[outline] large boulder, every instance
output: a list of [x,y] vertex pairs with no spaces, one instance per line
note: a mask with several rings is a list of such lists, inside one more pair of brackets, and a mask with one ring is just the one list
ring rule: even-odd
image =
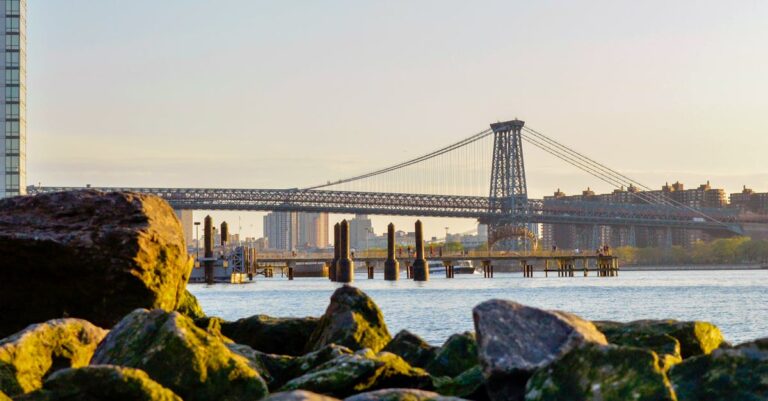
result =
[[441,394],[462,397],[477,401],[483,401],[488,399],[488,395],[485,386],[485,379],[481,367],[477,365],[452,378],[441,377],[435,380],[436,391]]
[[66,369],[58,371],[52,375],[46,380],[42,389],[18,398],[17,401],[61,401],[78,400],[101,401],[182,401],[182,399],[171,391],[152,380],[145,372],[137,369],[107,365],[90,366],[73,369]]
[[258,351],[273,354],[298,356],[302,354],[312,334],[318,326],[319,319],[311,317],[303,318],[277,318],[264,315],[257,315],[232,322],[221,321],[221,333],[238,343],[245,344]]
[[12,401],[10,397],[9,397],[4,393],[1,390],[0,393],[0,401]]
[[376,352],[384,348],[391,339],[381,311],[371,298],[355,287],[344,285],[333,293],[330,303],[311,336],[306,346],[306,352],[314,351],[330,344],[342,345],[353,350],[368,348]]
[[608,344],[604,335],[598,331],[592,323],[570,314],[557,311],[547,311],[522,305],[511,301],[499,300],[490,300],[477,305],[472,311],[477,338],[479,359],[485,376],[489,396],[493,400],[518,400],[523,396],[525,383],[534,371],[546,366],[572,349],[585,343]]
[[415,389],[397,388],[385,389],[367,392],[355,395],[344,399],[344,401],[467,401],[465,399],[449,396],[445,396],[429,391]]
[[0,199],[0,275],[0,305],[4,306],[0,319],[0,338],[18,331],[30,324],[62,317],[83,318],[101,327],[111,327],[130,311],[140,307],[174,310],[180,301],[189,277],[192,261],[188,255],[180,223],[170,206],[159,197],[126,192],[105,193],[93,190],[82,190]]
[[267,394],[267,385],[247,358],[231,351],[220,337],[210,334],[194,325],[193,321],[177,312],[138,309],[128,315],[114,327],[97,349],[91,361],[92,365],[110,364],[142,369],[154,380],[173,391],[187,401],[215,399],[242,400],[259,399]]
[[[633,338],[645,338],[649,340],[659,336],[668,335],[678,340],[680,347],[680,354],[683,359],[697,355],[708,354],[719,347],[724,342],[724,338],[718,327],[708,322],[696,321],[654,320],[639,320],[626,323],[607,321],[597,321],[593,322],[600,331],[604,333],[609,342],[622,345],[632,345]],[[663,351],[666,355],[670,352]]]
[[665,371],[675,364],[682,362],[682,359],[680,343],[676,338],[664,333],[647,332],[628,330],[616,330],[608,329],[604,333],[611,344],[641,348],[654,351],[659,357],[660,368]]
[[184,290],[182,295],[176,308],[176,311],[190,318],[195,319],[201,319],[206,317],[196,297],[187,290]]
[[56,370],[64,368],[87,366],[97,346],[108,332],[84,320],[71,318],[50,320],[46,322],[32,325],[22,331],[0,341],[0,390],[11,395],[26,393],[40,388],[45,377]]
[[420,337],[406,330],[402,330],[395,335],[395,337],[381,350],[393,353],[401,357],[406,361],[413,366],[424,368],[436,357],[438,348],[430,345]]
[[339,399],[331,397],[302,390],[294,390],[296,391],[281,392],[272,394],[266,398],[261,401],[340,401]]
[[474,332],[465,332],[461,334],[455,334],[449,337],[443,345],[437,352],[435,357],[425,368],[428,372],[434,376],[444,376],[453,377],[475,366],[479,363],[477,353],[477,343]]
[[658,365],[658,357],[654,352],[637,348],[611,345],[601,345],[593,343],[586,343],[571,350],[567,354],[533,374],[527,383],[525,401],[568,401],[572,400],[595,401],[611,400],[634,401],[648,400],[661,401],[675,401],[675,396],[665,375]]
[[732,349],[718,349],[707,355],[696,356],[685,360],[671,369],[669,376],[679,401],[731,401],[738,400],[755,401],[768,399],[768,351],[759,348],[759,343],[751,343]]
[[432,388],[431,378],[427,372],[422,369],[412,367],[400,357],[391,353],[383,352],[376,354],[370,349],[363,349],[353,354],[343,355],[318,366],[304,375],[289,381],[280,390],[285,391],[300,389],[341,397],[348,396],[362,391],[393,387],[416,388]]

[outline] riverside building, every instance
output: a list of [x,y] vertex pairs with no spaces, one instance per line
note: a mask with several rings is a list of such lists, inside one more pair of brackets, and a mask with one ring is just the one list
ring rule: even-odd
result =
[[3,14],[4,56],[2,60],[2,66],[5,82],[3,94],[4,108],[2,130],[2,141],[0,141],[0,158],[4,176],[0,180],[0,198],[26,194],[26,188],[26,72],[25,68],[26,52],[26,0],[4,0]]

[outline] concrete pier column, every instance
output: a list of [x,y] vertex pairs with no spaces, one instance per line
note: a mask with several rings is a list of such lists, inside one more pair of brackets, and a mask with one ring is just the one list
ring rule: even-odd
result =
[[213,235],[213,225],[211,216],[207,215],[204,219],[204,260],[204,277],[207,284],[213,284],[214,278],[213,246],[214,242]]
[[387,258],[384,263],[384,279],[388,281],[395,281],[399,279],[399,263],[395,255],[395,226],[391,222],[388,226],[387,237]]
[[413,262],[413,279],[416,281],[429,281],[429,270],[424,255],[423,227],[421,221],[417,220],[415,224],[416,257]]
[[294,266],[295,262],[289,262],[287,265],[287,270],[288,280],[293,280],[294,278]]
[[228,242],[229,235],[228,228],[228,223],[225,221],[221,223],[220,228],[220,238],[222,247],[224,247]]
[[343,283],[350,283],[354,281],[354,263],[350,257],[350,241],[349,224],[347,220],[342,220],[340,227],[340,254],[336,276],[337,281]]
[[374,279],[374,270],[375,266],[373,263],[373,262],[367,260],[365,261],[367,273],[368,275],[368,279]]
[[338,264],[340,256],[340,252],[341,247],[340,240],[340,224],[336,223],[334,226],[334,258],[329,267],[329,279],[332,281],[337,281],[337,276]]

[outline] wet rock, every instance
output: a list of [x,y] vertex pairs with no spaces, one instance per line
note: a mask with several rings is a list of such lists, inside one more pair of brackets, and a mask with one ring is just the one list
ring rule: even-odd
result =
[[661,333],[658,334],[617,330],[607,330],[610,334],[606,334],[606,337],[611,344],[636,347],[650,350],[655,352],[659,357],[660,367],[665,371],[675,364],[682,362],[682,358],[680,350],[680,344],[677,339],[667,334]]
[[748,346],[731,349],[718,349],[707,355],[701,355],[687,359],[672,368],[668,374],[679,401],[705,401],[764,400],[768,399],[768,353],[756,347],[754,342]]
[[247,345],[254,349],[265,353],[297,356],[301,355],[318,323],[319,319],[310,317],[304,318],[277,318],[264,315],[257,315],[231,322],[221,321],[221,332],[227,337],[238,343]]
[[9,397],[4,393],[1,390],[0,393],[0,401],[12,401],[10,397]]
[[[189,277],[192,261],[188,255],[180,223],[168,203],[158,197],[126,192],[104,193],[92,190],[83,190],[0,199],[0,270],[4,271],[0,285],[0,305],[4,306],[0,319],[0,338],[21,330],[30,324],[63,317],[83,318],[100,327],[111,327],[130,311],[140,307],[174,310],[180,301]],[[29,296],[42,293],[46,296]]]
[[266,395],[267,387],[254,365],[246,358],[231,351],[222,339],[195,326],[192,320],[177,312],[151,311],[138,309],[128,315],[114,327],[97,349],[91,361],[92,365],[111,364],[142,369],[154,380],[173,391],[187,401],[215,399],[242,400],[257,399]]
[[311,335],[306,347],[307,352],[315,351],[329,344],[335,344],[344,346],[354,350],[368,348],[376,352],[382,349],[391,339],[382,315],[381,311],[371,298],[355,287],[344,285],[335,291],[331,298],[331,302],[319,322],[317,327]]
[[665,400],[674,401],[675,397],[668,380],[658,365],[658,357],[654,352],[637,348],[586,343],[581,346],[573,349],[561,358],[533,374],[526,386],[525,401],[536,401],[581,400],[588,401],[619,400]]
[[438,347],[432,346],[418,336],[406,330],[401,330],[381,351],[391,352],[399,356],[413,366],[424,368],[433,360],[437,354]]
[[401,358],[396,355],[386,352],[375,354],[369,349],[364,349],[349,355],[343,355],[318,366],[302,376],[287,382],[280,390],[285,391],[302,389],[335,396],[342,397],[368,390],[393,387],[428,388],[432,386],[431,378],[423,369],[411,367]]
[[282,392],[273,394],[264,399],[263,401],[340,401],[339,399],[331,397],[302,390],[294,390],[296,391]]
[[59,370],[46,380],[42,389],[17,399],[17,401],[62,401],[75,400],[104,401],[122,400],[127,401],[181,401],[180,397],[154,381],[143,371],[136,369],[107,365]]
[[758,351],[768,352],[768,337],[740,344],[734,348],[741,349],[749,349],[753,350]]
[[649,338],[665,334],[677,339],[680,344],[680,353],[683,359],[697,355],[708,354],[719,347],[724,342],[724,338],[718,327],[708,322],[696,321],[654,320],[639,320],[626,323],[603,321],[594,322],[597,328],[602,332],[611,343],[621,344],[634,337],[641,337]]
[[40,388],[45,377],[58,369],[84,366],[88,364],[98,344],[108,332],[84,320],[71,318],[51,320],[43,323],[31,325],[22,331],[0,341],[0,390],[10,395],[26,393]]
[[435,358],[426,366],[426,370],[431,374],[435,376],[446,376],[453,377],[471,368],[479,363],[477,353],[477,342],[475,338],[475,334],[471,332],[466,332],[461,334],[455,334],[449,337],[443,345],[437,351]]
[[195,319],[204,318],[205,315],[201,307],[198,302],[197,298],[187,290],[184,290],[176,310],[180,313],[190,318]]
[[570,314],[557,311],[547,311],[522,305],[511,301],[499,300],[490,300],[480,304],[473,309],[473,316],[477,337],[479,358],[486,381],[489,396],[493,400],[517,400],[523,396],[526,381],[535,370],[546,366],[572,349],[585,343],[608,344],[605,338],[592,323]]
[[345,401],[467,401],[461,398],[449,396],[445,396],[429,391],[413,389],[397,388],[393,389],[385,389],[363,393],[343,399]]
[[477,365],[452,378],[440,378],[435,380],[436,384],[436,391],[441,394],[462,397],[477,401],[487,400],[488,396],[485,387],[485,379],[481,367]]

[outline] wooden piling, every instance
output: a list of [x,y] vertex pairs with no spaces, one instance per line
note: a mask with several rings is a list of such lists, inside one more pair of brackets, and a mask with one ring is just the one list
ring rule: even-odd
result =
[[354,263],[350,257],[350,242],[349,223],[345,218],[340,225],[340,254],[336,279],[338,282],[345,283],[350,283],[354,281]]
[[387,258],[384,263],[384,279],[388,281],[395,281],[399,279],[399,263],[395,256],[395,226],[391,222],[388,226],[387,239]]

